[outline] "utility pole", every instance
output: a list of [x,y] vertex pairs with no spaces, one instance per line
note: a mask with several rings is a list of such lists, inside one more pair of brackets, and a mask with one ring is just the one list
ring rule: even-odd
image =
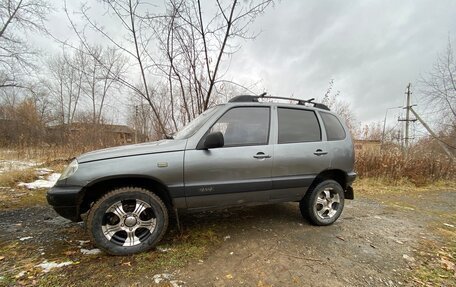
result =
[[406,107],[403,108],[406,109],[406,118],[404,119],[400,119],[397,121],[405,121],[405,135],[404,139],[405,143],[405,151],[408,152],[409,144],[409,138],[410,140],[409,132],[410,122],[413,122],[417,120],[415,119],[410,119],[410,110],[412,106],[411,105],[411,92],[410,87],[411,89],[411,84],[409,83],[407,87],[406,96]]
[[408,151],[409,143],[409,130],[410,112],[410,93],[411,95],[410,88],[411,84],[409,83],[407,87],[407,89],[406,96],[407,94],[406,100],[407,104],[406,105],[407,109],[406,110],[406,119],[405,126],[406,124],[405,135],[405,147],[406,151]]

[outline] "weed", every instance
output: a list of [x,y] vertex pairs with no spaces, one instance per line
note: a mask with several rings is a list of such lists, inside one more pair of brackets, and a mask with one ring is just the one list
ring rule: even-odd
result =
[[20,182],[29,182],[35,180],[37,177],[36,171],[33,169],[28,169],[24,170],[16,170],[4,172],[5,173],[0,173],[0,187],[7,187],[14,188]]

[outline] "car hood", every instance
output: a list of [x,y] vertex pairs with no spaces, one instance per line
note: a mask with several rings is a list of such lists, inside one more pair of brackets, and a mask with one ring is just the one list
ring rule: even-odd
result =
[[144,154],[161,153],[166,152],[181,151],[185,149],[187,139],[182,140],[162,140],[154,142],[142,143],[140,144],[128,145],[110,148],[97,150],[83,154],[77,157],[77,161],[81,163],[123,157],[140,155]]

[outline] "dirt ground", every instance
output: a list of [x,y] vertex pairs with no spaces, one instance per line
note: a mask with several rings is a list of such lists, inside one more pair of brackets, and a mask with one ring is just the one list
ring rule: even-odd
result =
[[[354,201],[347,201],[342,217],[333,225],[326,227],[313,227],[301,218],[297,204],[293,203],[233,209],[214,212],[180,215],[184,230],[181,234],[173,223],[165,239],[156,250],[128,257],[114,257],[103,254],[82,254],[88,251],[96,253],[81,223],[72,223],[60,217],[49,207],[44,205],[0,211],[0,281],[0,285],[8,286],[27,285],[54,286],[223,286],[452,286],[454,273],[437,274],[437,279],[430,278],[426,283],[414,275],[455,239],[450,237],[456,234],[456,191],[446,190],[430,192],[370,194],[358,194]],[[70,264],[45,272],[38,264],[50,262]]]
[[429,232],[431,226],[445,223],[445,214],[455,214],[456,192],[438,192],[418,195],[411,198],[388,196],[374,200],[362,197],[348,203],[341,219],[330,227],[315,227],[301,220],[297,204],[287,204],[252,208],[242,213],[233,213],[233,219],[239,222],[228,231],[230,239],[223,243],[204,263],[188,266],[179,271],[179,277],[185,279],[190,285],[239,286],[265,285],[282,286],[388,286],[415,285],[417,282],[410,282],[405,275],[410,269],[409,265],[413,263],[415,254],[420,247],[422,240],[447,240]]

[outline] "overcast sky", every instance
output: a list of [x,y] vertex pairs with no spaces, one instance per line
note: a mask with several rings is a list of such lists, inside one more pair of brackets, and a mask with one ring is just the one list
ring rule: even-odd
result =
[[[251,41],[243,42],[241,50],[234,55],[227,78],[248,85],[256,83],[255,90],[260,92],[265,91],[273,95],[290,96],[301,98],[321,98],[328,87],[328,82],[334,78],[334,89],[340,91],[340,98],[350,103],[358,120],[364,122],[383,121],[386,108],[403,104],[405,87],[410,81],[415,87],[421,75],[430,70],[439,52],[445,51],[449,37],[455,40],[456,30],[456,1],[451,0],[407,1],[374,1],[362,0],[358,1],[294,0],[282,0],[271,7],[253,24],[252,31],[261,32],[257,38]],[[64,31],[62,24],[65,20],[60,0],[55,0],[56,13],[50,17],[50,24],[55,31]],[[398,112],[392,111],[390,121],[394,121],[394,117]],[[77,7],[77,1],[68,1]],[[160,5],[161,1],[151,1]],[[416,91],[414,97],[420,94]]]
[[[261,80],[267,92],[274,94],[307,98],[323,96],[330,80],[334,78],[334,89],[340,90],[342,98],[350,103],[359,120],[365,122],[383,120],[386,108],[403,104],[405,88],[409,81],[416,85],[421,75],[430,70],[438,54],[445,50],[449,36],[455,39],[456,27],[456,1],[327,1],[282,1],[256,22],[255,26],[263,31],[256,40],[244,44],[242,49],[233,59],[231,72],[234,78],[246,78],[252,81]],[[417,90],[414,96],[419,96]]]

